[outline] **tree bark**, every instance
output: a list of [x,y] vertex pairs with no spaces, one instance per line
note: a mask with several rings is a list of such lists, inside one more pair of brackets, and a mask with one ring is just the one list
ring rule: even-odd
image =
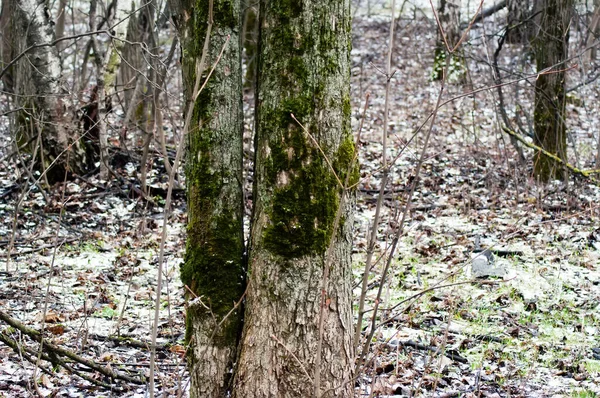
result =
[[[67,0],[59,0],[58,12],[57,15],[56,20],[55,35],[57,39],[63,37],[64,35],[66,16],[66,12]],[[61,51],[64,49],[64,42],[58,42],[57,45],[58,50]]]
[[530,0],[507,0],[507,42],[515,44],[520,43],[528,43],[528,31],[526,22],[529,16],[530,8],[531,4]]
[[242,36],[244,52],[244,61],[246,65],[246,71],[244,79],[244,88],[254,90],[256,78],[256,68],[257,58],[256,53],[258,42],[258,9],[259,5],[258,2],[248,2],[243,12],[243,21]]
[[[566,160],[566,136],[565,109],[566,105],[565,74],[563,70],[567,67],[564,63],[568,55],[569,28],[573,6],[573,0],[545,0],[542,5],[541,24],[538,34],[534,41],[534,48],[538,74],[536,82],[536,88],[534,118],[534,143],[549,152],[558,155],[561,159]],[[538,151],[534,156],[534,175],[541,181],[545,182],[554,178],[564,179],[564,169],[552,159]],[[547,73],[540,73],[548,68],[553,68]]]
[[[210,1],[176,0],[169,3],[181,39],[184,94],[188,104],[195,94],[192,90],[197,73],[201,73],[202,84],[207,83],[196,100],[190,125],[186,169],[188,196],[188,234],[185,258],[181,271],[182,282],[197,296],[188,304],[186,338],[190,345],[188,353],[191,376],[190,396],[195,397],[225,397],[230,387],[230,378],[236,355],[236,348],[241,329],[241,309],[233,306],[241,299],[244,290],[243,255],[242,132],[243,125],[242,102],[242,78],[240,48],[241,9],[239,0],[218,0]],[[213,65],[214,70],[209,80],[205,82]]]
[[589,26],[588,37],[586,43],[586,48],[589,48],[584,57],[584,62],[588,63],[595,62],[597,55],[597,45],[594,45],[598,39],[599,35],[600,21],[600,0],[594,0],[594,10]]
[[[67,92],[63,84],[61,65],[57,46],[44,46],[31,49],[27,54],[14,64],[3,78],[5,87],[16,94],[14,98],[15,107],[21,107],[26,111],[14,113],[19,130],[16,135],[17,143],[21,145],[30,141],[31,137],[37,137],[39,129],[42,133],[42,169],[47,170],[48,181],[63,180],[65,172],[84,173],[88,166],[86,156],[79,134],[74,110],[65,98]],[[6,0],[3,4],[2,14],[4,39],[3,46],[3,58],[5,65],[30,46],[53,42],[55,33],[45,1],[31,0]],[[7,12],[9,17],[4,19]]]
[[[300,2],[273,0],[263,0],[259,11],[260,27],[258,56],[256,109],[257,125],[253,218],[251,232],[249,281],[241,349],[234,385],[234,397],[306,397],[319,395],[349,397],[353,395],[352,369],[354,362],[351,303],[351,261],[352,193],[347,200],[341,201],[342,191],[333,172],[319,148],[323,151],[342,182],[354,153],[350,122],[349,72],[350,68],[350,0],[308,0]],[[337,210],[342,212],[342,222],[334,229]],[[322,381],[316,393],[314,373],[319,374]],[[321,309],[321,291],[327,296]],[[308,130],[307,134],[294,117]],[[359,178],[355,170],[353,180]]]
[[[145,77],[145,73],[139,71],[145,71],[147,66],[144,60],[144,51],[138,43],[147,43],[149,38],[150,31],[149,30],[150,22],[148,16],[149,13],[144,9],[142,12],[134,13],[129,17],[126,37],[127,41],[124,46],[121,54],[124,62],[119,69],[118,84],[123,89],[124,109],[128,112],[132,112],[131,109],[137,107],[137,103],[133,103],[132,99],[138,100],[140,98],[134,98],[136,89],[141,88],[137,91],[141,93]],[[135,120],[140,119],[138,116],[140,112],[136,110],[135,112]]]
[[[107,45],[106,52],[104,59],[99,55],[95,55],[97,70],[97,92],[98,112],[97,125],[100,155],[100,178],[106,180],[109,176],[108,133],[106,119],[109,110],[106,105],[108,100],[112,103],[112,97],[115,93],[115,81],[117,77],[117,73],[121,64],[121,56],[124,45],[127,32],[127,24],[121,23],[116,25],[112,30],[113,40]],[[125,20],[129,14],[133,13],[136,9],[136,0],[113,0],[115,11],[113,20],[117,22]],[[96,49],[100,45],[96,40]]]
[[435,51],[433,73],[433,80],[441,80],[446,66],[446,57],[451,56],[450,64],[451,68],[446,72],[450,75],[455,74],[454,80],[463,80],[464,75],[462,58],[458,57],[454,53],[450,53],[458,43],[461,37],[460,18],[461,0],[439,0],[438,8],[437,12],[440,26],[437,27],[438,34]]

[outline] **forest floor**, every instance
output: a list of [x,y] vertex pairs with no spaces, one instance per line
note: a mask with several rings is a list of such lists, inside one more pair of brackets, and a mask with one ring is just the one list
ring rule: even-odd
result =
[[[469,92],[495,85],[487,57],[496,49],[497,33],[474,29],[466,51],[468,84],[447,84],[441,102],[456,98],[438,110],[417,187],[391,267],[391,274],[383,288],[380,307],[385,309],[375,324],[382,325],[376,330],[370,364],[375,372],[363,378],[362,393],[379,395],[432,396],[548,397],[561,396],[594,397],[600,395],[600,255],[599,188],[579,177],[567,183],[537,184],[532,178],[531,150],[524,151],[529,161],[522,165],[507,135],[501,133],[496,89],[485,90],[466,96]],[[388,252],[398,229],[429,126],[410,139],[434,110],[442,84],[431,82],[431,64],[436,27],[422,15],[396,23],[396,45],[392,65],[395,73],[390,92],[391,158],[399,157],[392,169],[392,184],[386,191],[386,205],[378,240],[380,251]],[[361,109],[366,93],[370,91],[370,103],[361,137],[363,181],[360,189],[355,248],[355,278],[357,296],[364,265],[367,235],[373,221],[382,172],[371,173],[382,163],[381,137],[385,86],[385,60],[389,21],[375,18],[354,18],[354,109]],[[594,169],[595,140],[599,130],[598,84],[594,83],[573,91],[568,110],[568,125],[572,139],[568,153],[585,169]],[[519,47],[506,46],[500,61],[500,71],[518,63],[522,74],[505,75],[505,82],[527,74],[533,77],[504,89],[510,120],[516,122],[516,98],[525,115],[532,110],[533,90],[526,86],[535,84],[535,67],[523,56]],[[480,236],[482,245],[503,254],[494,260],[506,274],[499,278],[477,279],[470,273],[475,237]],[[375,303],[384,261],[375,265],[368,296]],[[589,77],[581,69],[570,72],[567,87],[574,87]]]
[[[378,325],[368,357],[357,383],[357,396],[511,397],[594,397],[600,395],[600,188],[573,176],[568,183],[537,184],[531,177],[531,160],[521,165],[514,149],[499,127],[496,91],[492,89],[466,95],[473,90],[494,85],[487,59],[495,44],[492,33],[476,28],[466,49],[469,84],[447,84],[442,100],[458,97],[438,110],[422,167],[387,281],[383,284]],[[95,176],[58,185],[44,192],[33,186],[20,186],[15,158],[4,157],[0,163],[0,257],[0,308],[29,327],[40,329],[45,312],[46,332],[52,344],[60,345],[109,368],[133,377],[149,375],[149,338],[153,319],[166,178],[159,158],[155,159],[151,177],[153,204],[129,194],[138,183],[139,164],[130,160],[114,168],[124,180],[106,185]],[[390,158],[397,156],[386,193],[378,237],[378,253],[389,252],[430,125],[411,138],[434,110],[442,84],[430,81],[436,25],[422,13],[416,12],[409,18],[397,20],[390,111]],[[362,180],[358,190],[354,263],[356,291],[359,295],[368,232],[372,223],[381,179],[383,109],[385,100],[385,65],[390,17],[356,15],[354,20],[352,87],[354,131],[364,121],[359,148]],[[168,225],[168,237],[165,247],[157,361],[157,385],[163,397],[185,395],[189,380],[185,365],[183,288],[179,280],[179,267],[183,257],[186,219],[184,190],[178,188]],[[146,397],[147,386],[118,381],[108,390],[63,370],[36,374],[37,386],[33,385],[34,366],[0,342],[0,397],[23,397],[35,394],[64,397],[95,396]],[[600,119],[599,88],[596,83],[579,88],[568,108],[568,124],[572,139],[568,154],[584,168],[592,168]],[[475,279],[471,273],[471,255],[477,235],[484,246],[510,254],[495,259],[506,275],[497,278]],[[517,96],[524,115],[532,109],[532,78],[506,88],[508,117],[520,117],[515,103]],[[534,74],[534,67],[520,56],[517,47],[508,47],[501,60],[503,66],[518,64],[523,74]],[[374,266],[367,295],[367,309],[376,302],[384,260]],[[581,69],[569,73],[569,88],[588,78]],[[23,344],[32,342],[22,334],[1,324],[4,331]],[[367,91],[371,94],[366,115],[361,114]],[[97,373],[86,373],[97,381],[110,382]],[[22,189],[28,189],[16,210]],[[9,257],[8,251],[13,233],[15,240]],[[365,321],[364,336],[371,330]]]

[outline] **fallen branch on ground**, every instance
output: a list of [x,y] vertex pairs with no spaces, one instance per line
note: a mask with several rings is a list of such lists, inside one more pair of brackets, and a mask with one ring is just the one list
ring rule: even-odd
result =
[[590,181],[599,186],[600,186],[600,181],[591,175],[600,173],[600,169],[584,170],[578,168],[565,161],[555,154],[551,153],[536,145],[525,140],[521,135],[514,131],[506,127],[502,127],[503,131],[510,135],[510,136],[514,137],[524,145],[530,148],[540,152],[545,155],[549,157],[569,170],[574,174],[578,175]]
[[[36,330],[26,326],[6,313],[0,310],[0,320],[39,343],[43,342],[43,349],[45,353],[43,359],[50,362],[54,365],[63,367],[73,373],[77,374],[88,381],[110,387],[110,386],[83,375],[78,371],[76,371],[66,362],[65,357],[72,361],[78,363],[107,377],[114,380],[121,380],[135,384],[145,384],[143,377],[133,377],[113,370],[108,367],[102,366],[91,360],[82,357],[67,349],[54,345],[44,338],[40,332]],[[4,342],[19,354],[23,352],[20,348],[19,344],[4,333],[0,333]],[[33,353],[37,352],[33,349]]]

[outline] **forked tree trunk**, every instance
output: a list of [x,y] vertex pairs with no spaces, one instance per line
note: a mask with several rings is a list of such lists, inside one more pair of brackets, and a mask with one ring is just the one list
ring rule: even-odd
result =
[[[354,152],[350,123],[349,71],[350,67],[350,0],[306,0],[301,2],[273,0],[263,0],[261,4],[256,108],[257,130],[253,219],[251,230],[249,281],[241,349],[234,386],[234,397],[315,397],[315,374],[321,378],[320,391],[327,391],[327,396],[353,397],[352,369],[355,361],[352,339],[351,286],[351,257],[352,199],[341,202],[341,187],[319,148],[323,150],[342,182]],[[341,223],[334,229],[336,214],[342,202]],[[324,307],[320,306],[322,289],[325,293]],[[307,127],[308,135],[294,118]],[[323,315],[322,334],[318,325]],[[325,259],[329,247],[332,256]],[[322,337],[322,350],[317,349]]]
[[[185,258],[181,271],[182,281],[198,298],[191,297],[187,312],[186,338],[190,345],[188,356],[190,361],[191,383],[191,397],[224,397],[230,386],[231,371],[235,361],[238,338],[241,331],[241,308],[234,309],[234,303],[241,299],[244,289],[243,271],[242,174],[242,133],[243,121],[241,97],[242,83],[239,33],[241,26],[240,1],[214,0],[211,17],[209,1],[199,3],[192,0],[182,0],[169,3],[181,38],[183,75],[186,103],[192,100],[196,74],[201,73],[201,86],[215,64],[215,69],[196,101],[190,125],[186,169],[188,196],[188,234]],[[207,32],[209,30],[209,42],[203,55]],[[219,60],[219,54],[224,47],[223,55]]]
[[[19,130],[16,134],[16,141],[18,145],[34,142],[39,133],[42,138],[42,169],[47,170],[48,181],[63,180],[65,172],[83,173],[87,168],[86,155],[83,149],[73,104],[64,99],[67,93],[63,83],[60,58],[56,46],[46,46],[32,49],[11,67],[2,78],[6,88],[14,93],[14,108],[22,107],[25,111],[14,113]],[[47,5],[35,0],[4,0],[2,9],[3,35],[3,60],[5,65],[30,46],[53,42],[55,38],[55,32],[46,9]]]
[[[534,49],[538,73],[552,66],[551,72],[539,74],[536,80],[536,88],[534,118],[534,143],[549,152],[556,155],[562,160],[566,160],[566,125],[565,120],[566,114],[565,71],[567,65],[562,63],[567,59],[568,51],[569,28],[573,6],[573,0],[545,0],[542,5],[541,23],[538,35],[534,40]],[[538,151],[534,156],[534,175],[541,181],[547,181],[554,178],[564,179],[564,170],[558,162]]]

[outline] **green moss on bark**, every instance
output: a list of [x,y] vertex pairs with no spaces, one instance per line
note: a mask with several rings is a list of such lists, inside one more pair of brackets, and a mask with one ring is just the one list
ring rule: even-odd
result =
[[[190,44],[186,49],[191,57],[201,57],[209,18],[209,2],[206,0],[196,0],[190,22],[192,23],[192,33],[193,39]],[[213,0],[213,31],[218,29],[239,31],[241,14],[238,7],[230,0]]]
[[[343,184],[350,164],[354,159],[355,147],[351,134],[346,134],[331,161],[334,168],[335,174],[325,160],[323,156],[289,114],[285,112],[273,112],[270,119],[274,129],[279,125],[284,133],[280,139],[271,141],[269,145],[270,156],[265,159],[265,174],[268,184],[274,188],[272,206],[269,213],[271,223],[264,233],[265,247],[275,254],[290,258],[295,258],[314,253],[323,254],[330,242],[333,231],[333,225],[338,208],[341,191],[336,174]],[[357,162],[350,171],[349,186],[354,186],[359,180],[359,168]],[[300,105],[297,109],[302,113],[307,111]]]
[[197,224],[198,218],[206,216],[200,213],[194,216],[197,220],[189,220],[188,239],[184,263],[181,270],[181,280],[195,293],[205,297],[216,315],[225,315],[231,308],[233,300],[238,300],[243,292],[242,269],[241,265],[243,249],[241,238],[242,223],[239,217],[239,213],[228,210],[224,210],[219,216],[214,218],[209,231],[202,231],[206,226]]
[[[194,314],[187,313],[189,319],[213,317],[219,320],[229,313],[234,303],[243,295],[242,264],[241,254],[243,249],[240,238],[241,221],[235,214],[230,211],[222,214],[214,220],[209,233],[198,234],[198,229],[194,222],[190,222],[188,229],[188,239],[184,261],[181,270],[181,279],[211,310],[205,309],[202,305],[193,307]],[[230,319],[234,322],[225,322],[222,327],[214,336],[214,344],[218,346],[227,346],[236,340],[240,324],[234,320],[238,318],[233,314]],[[192,331],[188,329],[185,335],[189,338]],[[192,234],[197,235],[190,238]]]
[[[351,135],[346,135],[338,148],[334,164],[334,168],[337,170],[340,180],[345,184],[348,171],[350,172],[347,189],[355,189],[360,177],[360,173],[358,161],[357,159],[355,160],[356,147]],[[354,161],[353,167],[349,170],[350,163]]]
[[[181,271],[181,279],[210,309],[197,308],[194,314],[188,314],[188,317],[214,317],[219,320],[226,315],[243,293],[243,273],[242,260],[243,248],[241,203],[231,206],[232,200],[223,197],[230,191],[228,184],[237,184],[236,178],[226,169],[212,170],[211,151],[217,144],[210,128],[190,134],[190,142],[187,172],[189,207],[186,252]],[[230,345],[236,338],[239,327],[238,322],[225,322],[225,327],[232,330],[221,330],[215,334],[215,345]]]
[[[348,77],[340,77],[340,54],[346,58],[347,43],[339,40],[340,32],[349,28],[349,18],[334,25],[324,21],[331,17],[326,5],[312,10],[311,18],[314,23],[309,27],[304,21],[302,2],[284,0],[267,3],[268,10],[261,10],[270,18],[262,25],[267,27],[264,36],[269,36],[268,45],[263,50],[266,55],[258,71],[263,93],[271,87],[278,87],[279,93],[267,93],[268,100],[260,103],[258,110],[258,132],[265,157],[259,159],[263,164],[266,189],[271,198],[265,209],[269,222],[263,234],[265,247],[274,254],[290,259],[312,254],[323,254],[331,241],[334,220],[339,206],[341,191],[336,175],[343,180],[354,150],[350,129],[350,98],[344,93],[340,101],[339,94],[348,91],[345,87]],[[343,124],[341,145],[336,149],[335,141],[327,142],[327,117]],[[292,113],[319,143],[336,170],[334,174],[321,153],[299,124],[291,117]],[[341,84],[333,89],[330,83]]]
[[[193,331],[191,327],[201,325],[208,320],[216,320],[214,327],[198,331],[218,347],[235,347],[241,323],[240,314],[233,314],[215,331],[216,325],[229,313],[244,291],[243,244],[243,200],[241,183],[242,153],[241,74],[240,53],[235,36],[239,32],[241,19],[239,1],[213,0],[213,25],[205,67],[202,78],[206,78],[211,68],[216,67],[210,79],[199,94],[194,105],[188,137],[186,172],[188,192],[188,221],[186,251],[181,270],[181,279],[208,309],[201,305],[191,306],[187,316],[188,322],[187,339],[191,338]],[[208,24],[208,1],[195,0],[192,12],[182,35],[184,80],[189,91],[196,81],[196,66],[202,55]],[[217,64],[217,59],[224,45],[228,34],[233,36]],[[194,94],[188,91],[185,96],[189,98]]]
[[[212,129],[206,128],[190,133],[189,151],[186,174],[187,178],[189,203],[188,226],[188,235],[185,258],[181,271],[181,280],[209,306],[212,313],[218,317],[224,317],[243,293],[242,266],[243,242],[243,233],[241,201],[241,190],[237,176],[226,167],[215,168],[214,149],[222,145],[221,138]],[[195,108],[193,119],[206,125],[210,123],[213,110],[210,105],[215,106],[215,100],[210,96],[211,90],[205,89]]]
[[[288,150],[281,146],[272,148],[274,157],[279,160],[272,164],[272,169],[278,171],[278,176],[273,175],[275,186],[280,185],[273,193],[273,202],[270,214],[271,224],[265,231],[265,247],[277,255],[293,258],[313,253],[323,254],[326,249],[331,238],[333,223],[339,204],[339,191],[336,187],[336,181],[325,162],[320,158],[317,150],[308,147],[305,139],[303,146],[294,146],[293,152],[299,151],[299,155],[290,161],[287,157]],[[294,135],[301,135],[297,130]],[[302,142],[300,137],[296,142]]]

